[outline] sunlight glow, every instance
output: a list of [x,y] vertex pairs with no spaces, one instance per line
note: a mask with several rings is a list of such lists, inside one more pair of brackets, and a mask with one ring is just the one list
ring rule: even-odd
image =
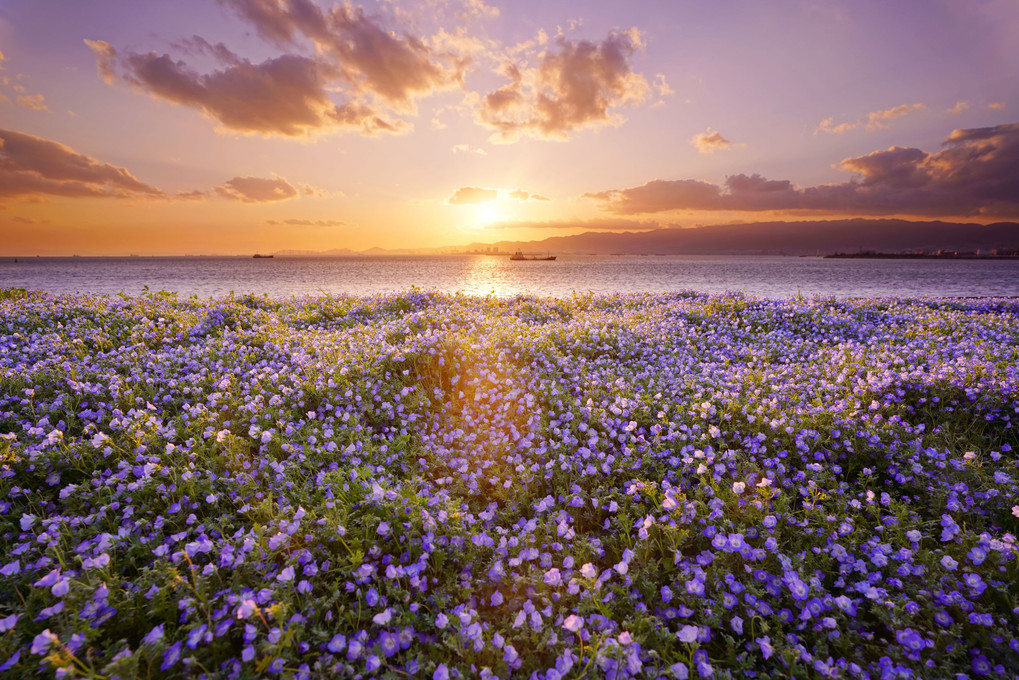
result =
[[482,226],[505,219],[505,215],[501,207],[499,206],[497,200],[483,204],[479,204],[477,210],[477,217],[479,225]]

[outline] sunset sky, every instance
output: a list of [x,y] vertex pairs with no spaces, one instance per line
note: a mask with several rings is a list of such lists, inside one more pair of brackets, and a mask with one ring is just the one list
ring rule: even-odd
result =
[[0,254],[242,254],[290,249],[438,247],[469,243],[535,239],[599,229],[616,231],[766,220],[883,217],[989,222],[1019,218],[1019,5],[1013,0],[621,2],[440,0],[335,3],[330,0],[4,0],[0,5]]

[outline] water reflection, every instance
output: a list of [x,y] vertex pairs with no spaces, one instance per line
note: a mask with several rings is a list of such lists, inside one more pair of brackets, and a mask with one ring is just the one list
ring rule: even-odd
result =
[[738,291],[761,297],[787,297],[799,294],[842,297],[919,296],[1019,296],[1019,260],[978,261],[954,260],[827,260],[819,258],[714,256],[560,256],[556,262],[513,262],[506,256],[459,256],[308,258],[31,258],[14,264],[13,259],[0,259],[0,287],[17,287],[56,293],[140,294],[144,289],[175,291],[185,296],[222,297],[232,292],[276,296],[313,295],[367,295],[406,291],[415,286],[424,290],[477,295],[513,296],[519,294],[566,297],[573,293],[667,293],[684,291],[715,292]]

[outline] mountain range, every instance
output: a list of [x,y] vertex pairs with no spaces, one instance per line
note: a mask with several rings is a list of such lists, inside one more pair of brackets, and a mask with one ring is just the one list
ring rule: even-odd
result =
[[748,254],[821,255],[837,253],[882,252],[973,252],[988,253],[1019,250],[1019,222],[983,224],[891,219],[848,219],[844,220],[742,223],[689,228],[672,227],[632,232],[592,232],[527,241],[507,240],[495,242],[477,242],[453,248],[405,249],[390,249],[378,247],[365,251],[342,249],[318,252],[288,250],[276,253],[283,256],[318,255],[332,256],[355,255],[431,254],[455,252],[487,252],[494,250],[504,253],[520,250],[526,253],[579,254]]

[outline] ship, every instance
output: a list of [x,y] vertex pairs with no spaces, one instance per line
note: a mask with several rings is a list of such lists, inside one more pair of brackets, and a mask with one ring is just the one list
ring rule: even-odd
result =
[[271,254],[259,254],[257,253],[253,255],[254,260],[255,259],[271,259],[275,256]]
[[544,257],[536,256],[526,256],[519,250],[518,250],[512,254],[509,259],[512,261],[556,261],[556,256],[551,256],[549,255]]

